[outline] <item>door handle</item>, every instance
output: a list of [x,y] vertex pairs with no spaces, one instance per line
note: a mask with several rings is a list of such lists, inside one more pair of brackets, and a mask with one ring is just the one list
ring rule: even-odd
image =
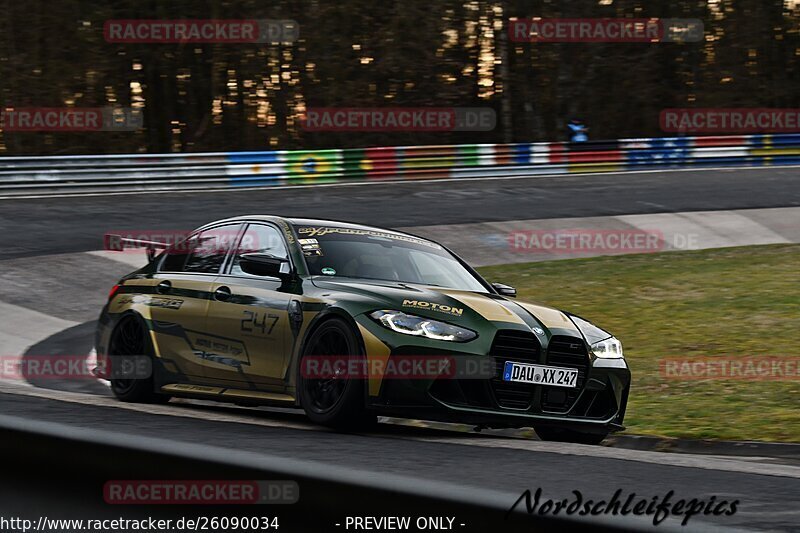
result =
[[171,290],[172,286],[170,281],[166,280],[160,282],[156,287],[157,292],[160,294],[165,294],[169,292]]
[[214,292],[214,298],[219,301],[227,301],[231,297],[232,293],[230,289],[226,286],[219,286]]

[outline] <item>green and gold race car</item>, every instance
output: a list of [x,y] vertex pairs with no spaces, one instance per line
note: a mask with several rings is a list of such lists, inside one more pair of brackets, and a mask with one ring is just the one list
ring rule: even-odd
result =
[[133,402],[163,402],[174,396],[209,399],[247,405],[300,406],[314,422],[340,428],[358,428],[375,421],[376,415],[468,423],[487,428],[532,427],[542,439],[598,443],[610,432],[622,429],[631,377],[619,341],[609,333],[572,314],[541,305],[516,301],[513,287],[487,281],[448,249],[430,240],[390,230],[341,222],[258,215],[221,220],[201,227],[177,245],[123,239],[128,246],[148,247],[149,264],[123,278],[111,291],[96,332],[97,357],[145,357],[152,362],[148,375],[111,377],[111,388],[118,399]]

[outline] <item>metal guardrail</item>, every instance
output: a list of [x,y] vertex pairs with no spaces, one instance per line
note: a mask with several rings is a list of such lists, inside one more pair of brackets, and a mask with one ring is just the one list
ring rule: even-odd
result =
[[[583,531],[679,531],[681,526],[665,523],[655,527],[648,516],[578,516],[528,514],[524,503],[507,514],[520,495],[514,492],[503,492],[405,476],[386,471],[373,472],[337,465],[195,443],[134,435],[0,415],[0,453],[14,460],[4,466],[0,490],[14,496],[16,514],[46,515],[50,518],[88,518],[109,513],[115,518],[129,509],[160,518],[173,518],[177,515],[226,516],[276,516],[280,518],[280,531],[345,531],[340,524],[348,516],[391,516],[404,515],[457,517],[465,526],[452,528],[466,533],[480,531],[547,531],[565,528]],[[119,511],[110,509],[103,499],[103,484],[110,480],[286,480],[296,482],[300,491],[297,503],[273,506],[267,505],[120,506]],[[7,510],[0,500],[0,514]]]
[[286,151],[263,151],[184,154],[21,157],[0,157],[0,195],[10,195],[178,189],[194,189],[332,183],[345,181],[493,177],[623,171],[668,168],[793,165],[800,164],[800,134],[648,138],[599,141],[577,144],[556,142],[542,143],[484,144]]

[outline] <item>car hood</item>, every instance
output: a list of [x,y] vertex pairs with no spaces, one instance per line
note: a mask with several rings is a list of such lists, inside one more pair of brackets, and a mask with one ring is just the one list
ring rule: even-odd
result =
[[543,327],[547,329],[571,330],[577,336],[581,336],[575,325],[563,311],[540,304],[524,302],[494,294],[467,291],[393,281],[319,277],[313,278],[313,282],[318,288],[337,293],[335,300],[352,299],[362,302],[368,310],[397,310],[412,314],[458,324],[484,320],[491,322]]

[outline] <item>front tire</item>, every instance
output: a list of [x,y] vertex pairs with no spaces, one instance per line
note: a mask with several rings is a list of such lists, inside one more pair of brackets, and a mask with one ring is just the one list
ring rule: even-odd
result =
[[546,426],[533,427],[537,435],[542,441],[565,442],[592,445],[599,445],[608,435],[608,433],[586,433]]
[[[120,320],[112,335],[109,347],[109,356],[149,356],[152,362],[154,352],[151,345],[147,329],[142,319],[134,315],[128,315]],[[116,398],[124,402],[137,403],[168,403],[170,396],[156,393],[152,372],[147,379],[110,379],[112,392]]]
[[364,357],[358,339],[351,326],[344,320],[338,317],[328,319],[317,327],[310,335],[300,360],[300,369],[298,380],[300,403],[309,418],[315,423],[341,430],[364,429],[376,424],[376,416],[365,408],[365,380],[346,375],[336,375],[329,378],[321,376],[317,379],[303,375],[304,361],[311,357],[331,357],[338,360]]

